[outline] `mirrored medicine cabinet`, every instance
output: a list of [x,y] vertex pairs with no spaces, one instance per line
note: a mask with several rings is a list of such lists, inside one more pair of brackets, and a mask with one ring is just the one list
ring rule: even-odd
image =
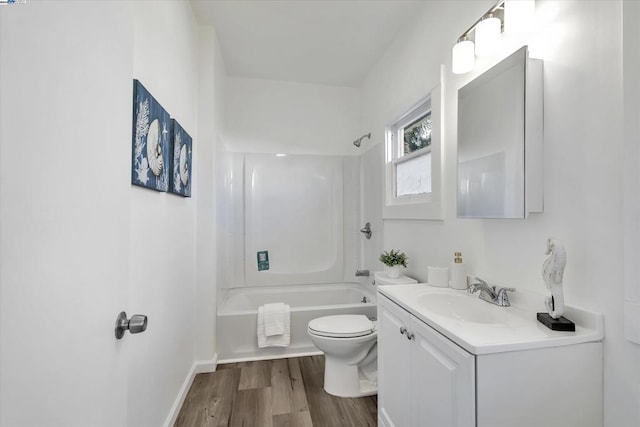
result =
[[528,58],[528,48],[524,46],[458,90],[458,148],[457,217],[462,218],[525,218],[530,212],[543,212],[542,156],[543,114],[542,60]]

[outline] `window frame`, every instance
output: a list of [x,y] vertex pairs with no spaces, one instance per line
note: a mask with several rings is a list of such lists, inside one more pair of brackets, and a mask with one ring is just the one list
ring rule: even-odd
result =
[[[442,99],[440,85],[432,89],[430,93],[394,120],[386,127],[385,144],[385,168],[386,182],[385,201],[383,209],[383,219],[442,219],[441,196],[442,169],[441,160]],[[397,182],[397,165],[426,154],[431,154],[431,192],[412,195],[396,196]],[[430,145],[405,155],[401,156],[404,151],[404,140],[399,138],[400,131],[420,118],[430,114],[432,127]]]
[[[430,152],[431,145],[414,151],[405,155],[402,155],[404,143],[398,143],[400,131],[430,115],[431,117],[431,100],[429,96],[415,106],[404,116],[390,127],[390,130],[394,133],[390,136],[394,137],[394,152],[393,152],[395,159],[398,163],[410,159],[408,157],[420,152],[424,153],[427,148]],[[430,118],[433,122],[433,117]],[[420,154],[418,154],[413,157],[416,157]]]
[[[388,156],[387,161],[391,163],[392,171],[391,175],[392,183],[392,194],[390,195],[394,203],[400,205],[417,203],[429,201],[432,190],[426,193],[397,196],[397,166],[408,161],[427,154],[431,153],[431,145],[404,155],[404,134],[403,130],[410,125],[425,117],[430,116],[433,123],[431,108],[431,98],[428,96],[413,107],[403,116],[391,126],[387,128],[388,136],[390,140]],[[433,138],[431,144],[433,143]]]

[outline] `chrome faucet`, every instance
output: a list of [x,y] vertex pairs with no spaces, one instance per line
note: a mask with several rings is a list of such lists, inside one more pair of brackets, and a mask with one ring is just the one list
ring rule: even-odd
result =
[[357,277],[363,277],[361,276],[368,277],[369,275],[369,270],[356,270],[355,275]]
[[468,289],[468,293],[471,294],[475,293],[476,291],[480,291],[479,298],[490,303],[502,307],[507,307],[511,306],[507,292],[513,292],[517,290],[514,288],[496,288],[496,286],[490,286],[483,280],[477,277],[474,279],[478,282],[470,285]]

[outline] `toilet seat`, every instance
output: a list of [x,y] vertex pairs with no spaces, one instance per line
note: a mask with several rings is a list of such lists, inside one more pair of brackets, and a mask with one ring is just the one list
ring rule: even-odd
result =
[[308,325],[308,331],[313,334],[324,337],[339,338],[354,338],[369,335],[375,332],[375,324],[364,315],[332,315],[318,318],[311,320]]

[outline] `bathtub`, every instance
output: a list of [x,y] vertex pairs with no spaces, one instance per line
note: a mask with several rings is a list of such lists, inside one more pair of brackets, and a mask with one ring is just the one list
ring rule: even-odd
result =
[[[296,285],[249,287],[228,289],[221,292],[218,299],[217,328],[217,348],[219,363],[301,356],[321,353],[313,344],[307,332],[308,321],[323,316],[342,314],[362,314],[374,319],[376,315],[376,293],[370,285],[363,285],[356,283],[336,283],[331,284]],[[283,302],[290,306],[291,316],[291,344],[285,348],[257,348],[257,311],[261,304]]]

